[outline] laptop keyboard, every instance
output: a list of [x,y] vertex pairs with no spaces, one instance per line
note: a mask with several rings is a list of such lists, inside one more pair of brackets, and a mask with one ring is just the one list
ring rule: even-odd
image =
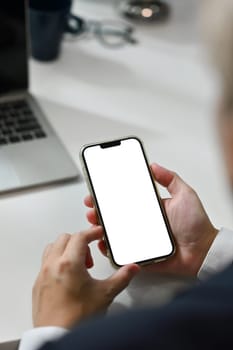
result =
[[22,142],[29,141],[36,139],[46,138],[46,134],[38,121],[30,107],[26,101],[21,100],[19,101],[13,101],[0,104],[0,146]]

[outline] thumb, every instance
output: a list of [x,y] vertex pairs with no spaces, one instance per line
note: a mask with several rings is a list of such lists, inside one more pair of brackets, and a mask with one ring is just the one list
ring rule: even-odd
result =
[[108,287],[111,294],[110,297],[113,299],[122,291],[126,288],[134,276],[140,271],[140,267],[138,265],[134,264],[129,264],[131,265],[126,265],[122,267],[110,277],[106,280],[107,286]]
[[173,196],[177,194],[185,187],[187,187],[187,185],[176,173],[165,168],[157,164],[152,164],[151,167],[152,172],[155,179],[159,184],[167,188],[168,192]]

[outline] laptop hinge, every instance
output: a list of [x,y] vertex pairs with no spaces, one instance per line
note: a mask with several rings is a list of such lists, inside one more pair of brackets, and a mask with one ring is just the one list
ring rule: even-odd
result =
[[0,95],[0,103],[4,102],[13,101],[17,99],[22,99],[27,97],[28,96],[28,92],[25,90],[21,91],[18,91],[12,92],[8,94]]

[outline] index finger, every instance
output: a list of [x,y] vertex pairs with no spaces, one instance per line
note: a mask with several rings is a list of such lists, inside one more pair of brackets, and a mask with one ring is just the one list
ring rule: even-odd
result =
[[84,203],[87,207],[92,208],[94,207],[94,204],[91,196],[89,195],[85,197],[84,202]]
[[103,228],[100,226],[96,226],[84,231],[80,232],[73,235],[67,245],[63,255],[64,256],[70,261],[77,263],[85,263],[86,257],[86,255],[88,251],[88,244],[96,240],[100,240],[102,238],[103,234]]

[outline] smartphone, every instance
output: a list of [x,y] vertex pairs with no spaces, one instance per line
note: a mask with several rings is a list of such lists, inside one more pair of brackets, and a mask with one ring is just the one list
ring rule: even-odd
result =
[[105,239],[109,256],[113,264],[119,267],[131,263],[144,264],[164,260],[171,256],[174,252],[175,248],[169,223],[154,181],[145,153],[142,143],[137,137],[132,136],[111,141],[86,145],[81,148],[80,156],[87,183],[94,201],[100,224],[104,227]]

